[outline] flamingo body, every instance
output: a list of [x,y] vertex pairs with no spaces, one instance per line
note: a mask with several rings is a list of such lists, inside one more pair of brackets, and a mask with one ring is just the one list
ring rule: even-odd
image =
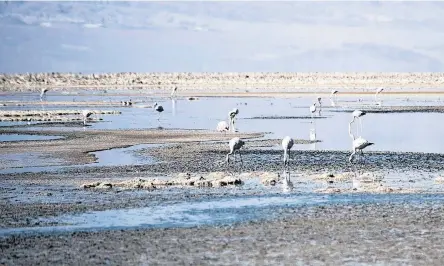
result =
[[220,132],[225,132],[229,130],[229,124],[225,121],[220,121],[217,125],[216,130]]
[[245,143],[243,140],[238,137],[234,137],[236,138],[232,138],[229,142],[229,147],[230,151],[227,155],[226,158],[226,162],[229,163],[229,155],[235,154],[235,152],[238,152],[240,156],[241,162],[243,164],[241,155],[240,150],[243,146]]
[[374,145],[374,143],[369,142],[365,139],[361,137],[357,138],[358,139],[353,140],[353,151],[349,158],[349,162],[351,162],[353,158],[354,155],[359,151],[363,152],[362,151],[362,150],[369,146]]
[[284,166],[288,164],[288,159],[290,151],[294,144],[294,140],[291,137],[287,136],[283,138],[282,143],[282,147],[284,150]]
[[83,121],[84,125],[86,125],[86,120],[94,113],[88,110],[84,110],[82,111]]
[[160,113],[164,111],[164,109],[160,104],[159,106],[156,102],[153,107],[155,111],[159,112]]

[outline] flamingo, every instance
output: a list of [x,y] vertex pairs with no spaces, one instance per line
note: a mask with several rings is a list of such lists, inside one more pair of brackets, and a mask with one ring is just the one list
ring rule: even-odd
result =
[[317,100],[319,104],[319,110],[318,115],[321,116],[321,112],[322,106],[321,97],[317,97]]
[[[354,119],[359,119],[360,124],[361,128],[361,135],[362,133],[362,122],[361,117],[366,115],[367,113],[364,111],[358,110],[356,110],[352,113],[353,119],[350,123],[350,124],[354,122],[356,120]],[[358,132],[357,132],[358,134],[360,133]]]
[[158,121],[160,118],[160,113],[164,111],[164,108],[156,102],[153,107],[155,111],[157,111],[159,114],[159,116]]
[[284,167],[288,165],[288,163],[290,156],[290,151],[294,144],[294,140],[291,137],[287,136],[285,137],[284,137],[282,141],[282,145],[284,152],[284,156],[283,160],[284,164]]
[[313,124],[313,115],[316,111],[317,107],[316,108],[316,103],[314,103],[314,104],[310,106],[310,109],[312,121]]
[[360,152],[363,156],[363,150],[367,147],[375,144],[370,142],[369,142],[365,139],[361,137],[357,138],[358,139],[353,140],[353,151],[349,158],[349,162],[351,163],[354,155],[358,152]]
[[230,151],[226,156],[226,161],[228,166],[229,160],[229,155],[232,155],[233,153],[234,159],[235,162],[235,155],[236,151],[238,153],[240,157],[241,162],[242,166],[243,164],[242,158],[240,150],[245,143],[243,140],[238,137],[234,137],[236,138],[232,138],[229,142],[229,147]]
[[288,175],[285,175],[285,167],[288,166],[290,155],[290,151],[294,144],[294,140],[291,137],[287,136],[283,138],[282,143],[282,147],[284,151],[284,156],[283,160],[284,164],[284,172],[285,178],[283,182],[283,188],[284,192],[290,191],[293,187],[293,185],[290,179],[290,171],[288,171]]
[[333,89],[331,92],[330,98],[334,97],[336,100],[336,95],[338,92],[338,90]]
[[234,109],[230,111],[228,115],[229,115],[230,125],[232,132],[235,132],[235,125],[234,127],[235,119],[236,117],[239,112],[239,109],[238,108],[234,108]]
[[378,94],[382,93],[384,89],[385,88],[380,87],[382,88],[378,88],[376,91],[375,96],[375,101],[377,101],[377,98]]
[[45,97],[47,92],[48,92],[49,89],[45,88],[42,88],[41,91],[40,96],[40,100],[41,100]]
[[225,132],[229,131],[229,124],[225,121],[220,121],[217,125],[216,130],[220,132]]
[[86,125],[86,120],[94,113],[88,110],[83,110],[82,112],[83,120],[83,124]]
[[175,86],[172,91],[171,93],[171,97],[174,97],[177,91],[178,87],[176,86]]

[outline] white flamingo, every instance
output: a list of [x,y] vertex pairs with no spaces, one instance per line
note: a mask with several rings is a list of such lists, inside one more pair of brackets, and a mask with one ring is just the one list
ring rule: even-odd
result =
[[160,120],[160,113],[164,111],[164,110],[163,106],[159,105],[158,105],[157,101],[153,106],[154,110],[158,112],[159,113],[159,117],[158,120]]
[[230,128],[228,123],[225,121],[220,121],[217,125],[216,130],[219,132],[225,132],[229,131],[229,127]]
[[229,112],[228,117],[229,115],[230,124],[229,128],[230,127],[232,132],[235,132],[235,128],[234,123],[235,125],[235,119],[238,113],[239,113],[239,109],[238,108],[234,108],[233,110]]
[[381,93],[383,92],[384,88],[379,88],[376,90],[375,97],[375,101],[377,101],[377,96]]
[[238,137],[234,137],[236,138],[232,138],[229,142],[229,146],[230,152],[226,155],[226,159],[227,165],[229,162],[229,155],[232,155],[233,153],[234,159],[234,163],[236,158],[235,154],[236,152],[238,153],[240,157],[241,163],[243,166],[243,162],[240,150],[243,146],[246,143]]
[[370,142],[369,142],[365,139],[361,137],[357,138],[358,139],[353,140],[353,151],[349,158],[349,162],[351,163],[354,155],[358,152],[360,152],[363,156],[363,150],[367,147],[375,144]]
[[282,147],[284,151],[284,156],[283,160],[284,164],[284,172],[285,178],[283,181],[283,188],[284,192],[289,191],[293,188],[293,185],[290,179],[290,170],[286,175],[286,166],[288,166],[290,155],[291,148],[292,148],[294,144],[294,140],[291,137],[287,136],[283,138],[282,143]]
[[319,110],[318,115],[321,116],[321,112],[322,106],[321,97],[317,97],[317,100],[319,104]]
[[314,104],[310,106],[311,117],[312,121],[311,121],[313,124],[313,116],[317,109],[316,104],[315,102]]
[[[362,133],[362,122],[361,117],[366,115],[367,113],[364,111],[359,110],[355,110],[352,114],[353,118],[351,122],[349,122],[351,123],[349,124],[354,123],[355,119],[359,119],[361,130],[361,135]],[[359,136],[359,132],[357,129],[357,133]]]
[[175,97],[175,95],[177,91],[178,87],[176,86],[175,86],[172,91],[171,93],[171,97]]
[[45,97],[47,92],[48,92],[49,89],[45,88],[42,88],[41,91],[40,96],[40,100],[41,100]]
[[284,164],[284,167],[288,165],[289,160],[290,156],[290,151],[294,144],[294,140],[291,137],[287,136],[283,138],[282,143],[282,147],[284,151],[284,156],[283,160]]
[[83,124],[86,125],[86,122],[89,117],[94,113],[88,110],[83,110],[82,113],[83,120]]
[[336,101],[336,95],[339,91],[334,89],[331,91],[330,98],[332,98],[333,97]]

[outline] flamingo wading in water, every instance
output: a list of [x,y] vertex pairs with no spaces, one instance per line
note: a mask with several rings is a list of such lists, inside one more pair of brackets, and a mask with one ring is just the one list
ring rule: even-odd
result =
[[381,93],[383,92],[384,88],[379,88],[376,90],[375,97],[375,101],[377,101],[377,96]]
[[288,165],[288,164],[290,156],[290,151],[294,144],[294,140],[291,137],[287,136],[283,138],[282,143],[282,147],[284,151],[284,156],[283,160],[284,164],[284,169],[286,165],[287,167]]
[[319,104],[319,108],[318,115],[321,116],[321,112],[322,106],[321,97],[317,97],[317,100]]
[[225,133],[230,130],[228,129],[230,128],[228,123],[225,121],[220,121],[217,125],[216,130],[219,132],[225,132]]
[[88,110],[83,110],[82,112],[83,120],[83,124],[86,125],[86,122],[89,117],[94,113]]
[[287,175],[285,169],[288,164],[290,156],[290,151],[294,144],[294,140],[291,137],[287,136],[283,138],[282,143],[282,147],[284,151],[284,160],[283,158],[284,166],[284,172],[285,178],[283,182],[283,188],[284,192],[291,190],[293,187],[293,185],[290,179],[290,171],[288,171]]
[[243,140],[238,137],[234,137],[236,138],[232,138],[229,142],[229,147],[230,151],[226,156],[226,161],[228,166],[229,160],[229,155],[233,155],[234,157],[234,163],[236,158],[235,156],[236,152],[238,153],[240,157],[241,163],[243,166],[243,162],[240,150],[243,146],[245,143]]
[[155,111],[157,111],[159,113],[159,117],[158,120],[160,120],[160,113],[164,111],[164,108],[156,102],[153,107]]
[[338,92],[339,91],[334,89],[331,91],[330,98],[332,98],[333,97],[336,101],[336,95]]
[[234,123],[235,125],[235,119],[238,113],[239,113],[239,109],[237,108],[235,108],[231,111],[230,111],[228,115],[229,115],[230,124],[229,127],[230,127],[232,132],[235,132],[235,128]]
[[315,102],[314,104],[310,106],[311,117],[312,121],[311,121],[313,124],[313,116],[317,109],[316,104]]
[[41,91],[40,96],[40,100],[44,100],[42,99],[46,96],[46,92],[47,93],[49,89],[45,88],[42,88]]
[[175,86],[172,91],[171,93],[171,97],[175,97],[175,95],[177,91],[178,87],[176,86]]

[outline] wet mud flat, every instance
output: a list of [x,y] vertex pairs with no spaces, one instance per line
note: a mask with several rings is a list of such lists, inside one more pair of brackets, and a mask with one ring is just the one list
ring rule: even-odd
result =
[[275,213],[283,213],[282,217],[269,220],[258,220],[227,225],[184,228],[109,230],[64,233],[11,236],[0,238],[1,254],[0,263],[7,265],[21,265],[40,264],[53,265],[104,264],[121,265],[125,264],[150,265],[181,264],[185,265],[206,264],[220,265],[247,264],[279,264],[342,265],[369,264],[398,265],[441,265],[444,256],[443,229],[444,203],[425,199],[419,202],[411,201],[407,197],[405,201],[378,203],[335,204],[323,206],[303,206],[295,208],[276,209]]
[[[137,151],[138,156],[154,158],[154,163],[139,165],[69,168],[65,168],[52,172],[2,174],[2,180],[0,206],[2,210],[0,227],[40,226],[43,224],[33,221],[38,217],[122,208],[144,207],[161,202],[178,202],[193,198],[211,199],[225,197],[229,195],[243,196],[254,195],[263,195],[280,189],[282,180],[282,153],[279,139],[255,140],[247,140],[243,152],[243,166],[239,162],[226,164],[227,140],[220,142],[206,142],[174,143]],[[322,188],[324,193],[353,193],[351,180],[354,175],[358,176],[369,173],[384,178],[388,173],[393,175],[391,182],[392,190],[379,190],[379,186],[371,189],[372,193],[403,193],[416,192],[429,193],[432,189],[423,187],[424,183],[433,186],[432,192],[442,192],[444,185],[434,182],[444,169],[443,163],[444,155],[438,154],[378,152],[366,153],[366,158],[360,164],[350,164],[347,160],[349,153],[341,151],[312,151],[292,150],[289,168],[295,185],[295,190],[302,193],[318,191]],[[198,186],[197,183],[213,182],[208,176],[218,177],[215,174],[250,184],[246,185],[227,184],[223,187]],[[192,176],[189,180],[185,179],[180,186],[166,184],[179,175],[188,175]],[[84,184],[103,183],[104,187],[85,189]],[[135,186],[124,188],[114,185],[123,182],[132,182]],[[295,148],[311,142],[306,140],[295,140]],[[163,185],[156,183],[152,186],[152,179],[162,179]],[[258,179],[257,183],[251,185],[252,179]],[[191,185],[190,181],[197,182]],[[273,179],[275,184],[270,184]]]
[[81,130],[83,129],[69,131],[63,130],[29,130],[25,130],[6,128],[0,130],[0,134],[24,134],[37,135],[60,136],[65,137],[63,139],[44,141],[28,141],[6,142],[0,143],[0,155],[4,155],[22,153],[39,153],[50,158],[61,158],[65,161],[64,165],[68,165],[90,163],[95,161],[95,157],[91,152],[116,148],[128,147],[134,145],[145,143],[152,143],[152,144],[193,141],[228,140],[234,137],[253,138],[262,137],[263,133],[227,134],[222,134],[218,132],[202,130],[167,130],[159,129],[137,130]]

